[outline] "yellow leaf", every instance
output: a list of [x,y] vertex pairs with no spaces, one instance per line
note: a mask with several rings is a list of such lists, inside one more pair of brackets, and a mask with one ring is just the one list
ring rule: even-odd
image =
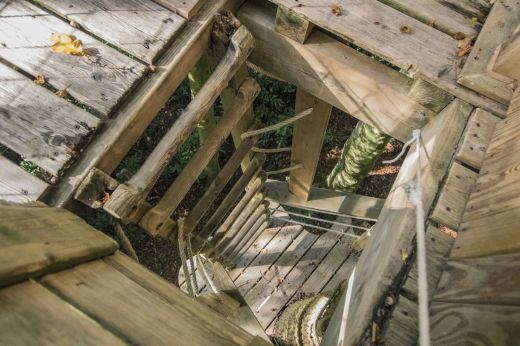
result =
[[50,38],[52,44],[51,51],[56,53],[60,53],[72,55],[85,55],[79,39],[74,39],[70,35],[64,34],[56,35],[58,34],[53,33]]
[[45,77],[42,75],[37,75],[36,79],[32,81],[36,84],[39,85],[43,85],[45,82]]
[[66,98],[68,95],[68,93],[66,89],[62,89],[64,90],[59,90],[55,92],[56,95],[61,98]]

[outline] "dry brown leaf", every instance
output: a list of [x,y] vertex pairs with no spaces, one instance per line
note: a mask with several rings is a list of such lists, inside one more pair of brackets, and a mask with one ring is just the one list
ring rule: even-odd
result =
[[36,79],[33,80],[34,83],[38,85],[42,85],[45,84],[45,77],[42,75],[37,75]]
[[409,26],[402,24],[400,27],[400,32],[403,33],[411,33],[411,28]]
[[466,38],[466,35],[465,34],[461,32],[457,32],[454,36],[455,39],[458,40],[462,40]]
[[60,53],[72,55],[79,55],[77,56],[85,55],[79,39],[75,39],[71,36],[67,34],[60,34],[60,35],[53,33],[50,38],[51,44],[52,44],[51,51],[56,53]]
[[69,25],[74,28],[79,29],[80,29],[80,25],[75,21],[74,20],[70,21]]
[[342,7],[338,5],[333,5],[331,9],[332,13],[336,16],[340,16],[342,13]]
[[458,54],[457,52],[458,57],[461,57],[466,55],[471,52],[472,48],[471,42],[472,44],[472,39],[471,37],[467,37],[458,41]]
[[403,249],[400,250],[400,255],[402,262],[406,263],[408,260],[409,256],[407,251]]
[[106,192],[104,192],[104,194],[102,198],[100,200],[101,204],[103,205],[107,203],[110,199],[110,194]]
[[64,90],[59,90],[55,93],[58,97],[62,98],[66,98],[68,95],[68,93],[66,89],[62,89]]

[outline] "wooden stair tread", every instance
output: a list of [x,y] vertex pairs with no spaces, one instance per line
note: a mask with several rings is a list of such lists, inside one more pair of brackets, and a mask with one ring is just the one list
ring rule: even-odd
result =
[[117,250],[117,244],[112,239],[91,227],[78,217],[66,210],[46,207],[31,207],[16,205],[0,204],[1,217],[0,224],[0,286],[13,283],[54,271],[83,262],[111,254]]
[[[11,1],[4,6],[0,15],[0,34],[2,41],[0,48],[0,57],[6,60],[35,77],[40,75],[44,76],[46,81],[56,89],[65,90],[74,98],[107,116],[112,109],[130,89],[136,81],[142,77],[146,67],[80,30],[74,28],[55,16],[27,2]],[[52,33],[71,35],[80,40],[83,48],[90,51],[89,56],[79,56],[55,53],[50,50],[51,45],[50,38]]]
[[156,0],[156,2],[173,11],[180,14],[182,16],[187,19],[192,19],[206,2],[208,0]]
[[29,345],[33,344],[62,345],[66,344],[85,345],[126,345],[127,343],[120,339],[83,313],[61,299],[43,286],[31,281],[27,281],[10,287],[1,289],[0,296],[0,345]]
[[0,167],[3,167],[0,171],[0,200],[18,203],[24,203],[37,201],[45,192],[48,189],[49,185],[43,181],[32,175],[4,157],[0,155]]
[[150,64],[154,62],[169,43],[186,22],[182,17],[151,1],[143,0],[111,0],[108,4],[103,2],[74,0],[70,1],[56,0],[39,0],[41,4],[60,15],[79,24],[82,28],[92,33],[138,58]]

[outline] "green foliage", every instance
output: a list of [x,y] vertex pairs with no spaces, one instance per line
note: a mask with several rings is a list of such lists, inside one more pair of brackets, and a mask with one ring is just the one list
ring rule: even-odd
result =
[[20,167],[32,175],[37,176],[39,176],[40,172],[40,170],[38,166],[34,163],[28,160],[25,160],[25,159],[20,162]]
[[[114,233],[114,222],[113,218],[109,215],[103,212],[97,211],[92,211],[92,213],[87,217],[85,219],[91,226],[106,233],[110,235],[117,241],[119,240]],[[123,229],[125,233],[129,239],[133,244],[137,243],[143,240],[146,236],[143,230],[137,226],[133,225],[123,225]]]
[[195,154],[200,146],[199,135],[199,131],[194,131],[188,139],[181,147],[177,155],[175,155],[165,170],[165,174],[168,176],[179,174],[188,163]]

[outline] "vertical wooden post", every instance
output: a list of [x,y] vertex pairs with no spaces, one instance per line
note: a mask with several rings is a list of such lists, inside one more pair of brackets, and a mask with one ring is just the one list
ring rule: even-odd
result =
[[294,123],[291,161],[301,163],[303,167],[290,173],[289,191],[295,195],[303,199],[307,200],[311,189],[325,136],[326,131],[332,109],[332,106],[300,89],[297,89],[296,98],[296,114],[308,108],[313,108],[313,113],[301,119]]

